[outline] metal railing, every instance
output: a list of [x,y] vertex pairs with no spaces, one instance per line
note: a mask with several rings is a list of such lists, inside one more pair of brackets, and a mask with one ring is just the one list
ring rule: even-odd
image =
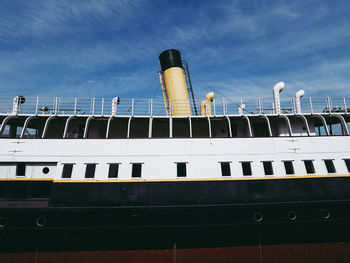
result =
[[[167,116],[167,112],[170,114],[175,104],[179,115],[188,115],[189,108],[194,116],[194,111],[192,103],[188,101],[168,101],[167,107],[168,111],[166,111],[163,99],[120,99],[119,103],[115,105],[113,113],[113,98],[58,98],[26,97],[24,103],[18,105],[15,110],[15,97],[0,97],[0,115],[18,114],[29,115],[33,114],[42,115],[97,115],[108,116],[112,115],[127,116]],[[237,115],[241,112],[244,114],[275,114],[274,107],[273,98],[237,98],[233,99],[221,98],[215,98],[212,104],[212,115]],[[301,113],[330,113],[332,112],[345,113],[350,113],[350,97],[305,97],[300,100],[301,109]],[[291,114],[296,113],[296,101],[293,96],[292,98],[281,98],[281,114]],[[200,101],[196,101],[197,107],[200,105]]]

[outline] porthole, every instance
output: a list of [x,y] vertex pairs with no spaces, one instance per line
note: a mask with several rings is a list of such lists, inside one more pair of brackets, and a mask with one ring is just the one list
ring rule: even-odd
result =
[[257,222],[261,222],[263,219],[263,214],[260,212],[255,212],[254,215],[254,220]]
[[288,219],[292,221],[296,219],[297,216],[295,211],[289,211],[288,214]]
[[324,210],[322,213],[323,220],[324,219],[329,219],[330,217],[330,212],[328,210]]
[[6,226],[8,223],[8,219],[5,217],[0,217],[0,226],[1,228]]
[[43,227],[46,223],[46,218],[42,216],[41,216],[37,218],[36,221],[36,225],[39,227]]
[[50,170],[49,169],[48,167],[44,167],[42,170],[42,171],[44,174],[48,174]]

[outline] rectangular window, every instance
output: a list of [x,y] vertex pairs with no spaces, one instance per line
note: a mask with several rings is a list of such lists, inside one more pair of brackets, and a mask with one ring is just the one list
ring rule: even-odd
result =
[[180,162],[182,163],[176,163],[177,165],[177,177],[186,177],[187,175],[186,167],[186,163],[184,162]]
[[243,174],[245,176],[250,176],[252,175],[251,162],[241,162]]
[[272,162],[270,161],[264,161],[262,162],[263,164],[265,175],[273,175],[273,171]]
[[132,163],[132,178],[141,178],[142,163]]
[[96,165],[95,163],[89,163],[87,164],[86,165],[85,178],[94,178],[95,173]]
[[118,178],[119,164],[120,163],[112,163],[110,164],[109,165],[109,169],[108,178]]
[[221,162],[221,170],[222,176],[231,176],[230,166],[230,162]]
[[313,164],[313,160],[304,160],[304,162],[307,174],[313,174],[315,173],[315,169]]
[[294,170],[293,163],[292,161],[284,161],[284,165],[285,169],[287,175],[290,175],[295,174]]
[[327,170],[328,173],[336,173],[336,170],[334,165],[333,160],[324,160]]
[[26,168],[26,163],[17,163],[16,166],[16,176],[25,176]]
[[344,161],[346,165],[348,172],[350,172],[350,159],[344,159]]
[[62,174],[62,178],[71,178],[73,166],[73,164],[64,164]]

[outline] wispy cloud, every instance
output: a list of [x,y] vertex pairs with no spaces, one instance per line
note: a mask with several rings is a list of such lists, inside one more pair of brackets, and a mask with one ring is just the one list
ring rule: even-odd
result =
[[120,95],[127,97],[136,97],[144,92],[151,85],[157,86],[158,56],[164,49],[175,48],[181,50],[183,58],[189,62],[195,90],[202,97],[212,86],[228,96],[262,96],[270,93],[273,85],[279,81],[286,81],[285,95],[293,95],[298,88],[305,88],[307,93],[320,96],[330,92],[340,94],[349,95],[350,40],[350,23],[348,16],[350,5],[347,1],[326,2],[312,1],[296,1],[286,4],[279,1],[174,1],[157,2],[136,0],[120,0],[116,1],[98,0],[64,1],[41,1],[5,2],[0,11],[0,89],[2,94],[11,95],[23,94],[65,96],[75,97],[81,94],[98,97]]

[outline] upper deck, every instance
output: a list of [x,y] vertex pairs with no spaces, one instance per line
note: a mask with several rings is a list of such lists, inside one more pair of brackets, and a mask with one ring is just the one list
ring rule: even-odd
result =
[[[165,117],[170,115],[169,109],[171,105],[165,107],[163,99],[135,99],[121,98],[118,103],[114,103],[115,98],[68,98],[56,97],[52,98],[38,97],[26,97],[24,103],[19,105],[18,109],[14,110],[15,97],[0,97],[0,115],[10,115],[14,114],[21,115],[60,115],[64,116],[68,115],[85,116],[110,116],[114,115],[121,116],[158,116]],[[300,105],[301,111],[299,112],[295,97],[289,98],[280,98],[281,114],[295,114],[300,113],[305,114],[344,113],[346,114],[350,112],[350,97],[305,97],[300,100]],[[217,98],[212,101],[212,115],[216,116],[233,115],[240,115],[244,114],[249,115],[263,114],[268,115],[275,114],[273,98],[252,98]],[[177,101],[176,103],[181,105],[185,113],[190,108],[193,116],[196,116],[194,107],[190,101]],[[196,101],[198,115],[200,110],[199,107],[201,101]],[[170,99],[168,104],[173,104]]]
[[[211,104],[211,115],[207,112],[203,115],[196,115],[196,110],[189,101],[167,101],[167,107],[162,99],[147,99],[91,98],[87,99],[79,98],[0,97],[0,138],[174,138],[263,137],[298,136],[349,135],[350,125],[350,97],[331,97],[315,98],[305,97],[298,101],[295,97],[289,98],[280,98],[278,111],[274,106],[276,102],[270,98],[238,98],[234,99],[220,98],[214,99]],[[177,109],[184,109],[184,116],[172,116],[170,109],[172,109],[172,103],[176,103]],[[199,101],[197,101],[197,113],[199,113]],[[188,116],[188,112],[192,112],[192,116]]]

